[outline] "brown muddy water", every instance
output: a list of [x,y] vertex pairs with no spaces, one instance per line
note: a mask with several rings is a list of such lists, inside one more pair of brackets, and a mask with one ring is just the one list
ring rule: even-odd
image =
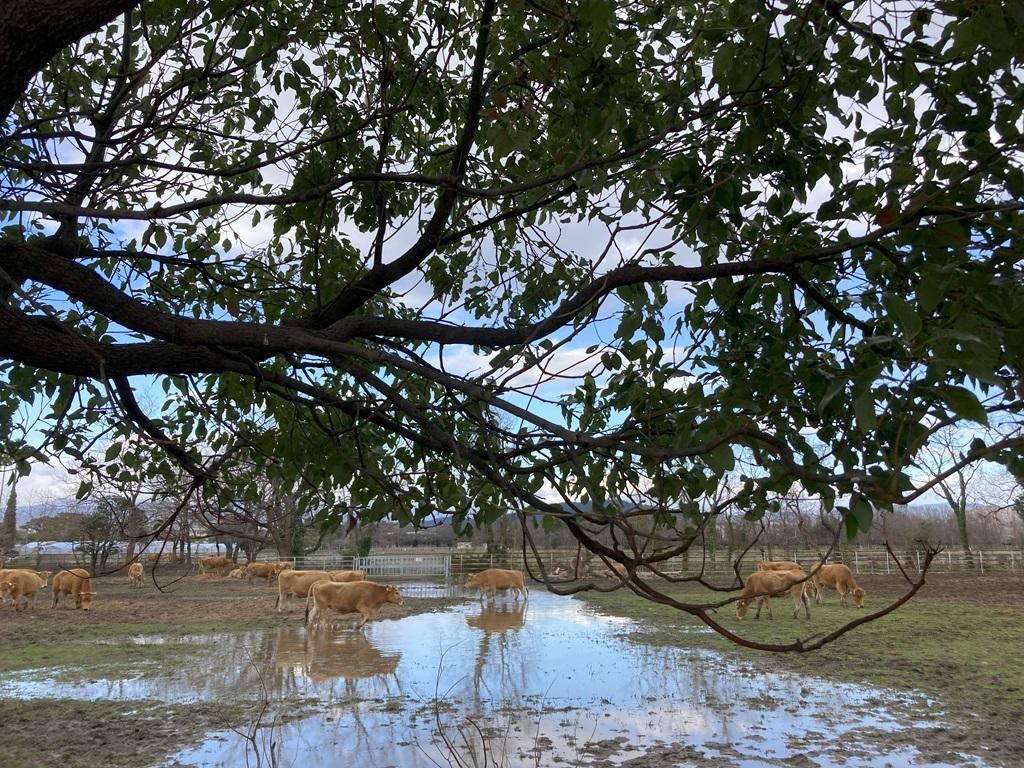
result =
[[[209,732],[160,766],[265,766],[331,768],[341,765],[410,768],[455,765],[512,768],[559,765],[593,768],[666,768],[680,766],[800,768],[846,766],[850,768],[990,766],[967,739],[944,740],[943,714],[925,698],[773,671],[770,655],[756,665],[728,662],[715,653],[687,648],[685,633],[673,649],[650,647],[622,635],[637,628],[631,621],[596,614],[577,601],[534,590],[527,604],[503,597],[482,604],[472,601],[446,611],[373,622],[359,633],[348,619],[309,633],[301,626],[248,633],[190,637],[197,650],[192,663],[179,669],[137,670],[123,679],[85,679],[70,682],[62,670],[27,670],[0,681],[0,697],[181,702],[266,700],[263,716],[234,730]],[[162,642],[160,637],[134,637],[136,643]]]

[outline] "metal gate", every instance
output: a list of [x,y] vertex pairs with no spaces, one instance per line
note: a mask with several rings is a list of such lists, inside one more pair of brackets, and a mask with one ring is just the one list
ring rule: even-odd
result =
[[403,578],[433,576],[448,578],[451,570],[451,556],[444,554],[438,555],[373,555],[365,557],[357,557],[353,559],[353,569],[365,570],[368,577],[382,577]]

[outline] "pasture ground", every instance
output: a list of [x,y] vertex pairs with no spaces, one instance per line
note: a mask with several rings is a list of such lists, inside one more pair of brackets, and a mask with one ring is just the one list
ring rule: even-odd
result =
[[[941,725],[925,730],[929,743],[918,746],[926,757],[949,761],[966,731],[990,749],[985,756],[994,765],[1024,765],[1024,608],[1020,602],[1024,578],[1003,574],[995,576],[934,574],[918,596],[891,615],[860,628],[823,649],[809,654],[765,654],[742,650],[715,634],[699,631],[699,622],[670,608],[650,603],[625,590],[580,595],[595,610],[637,619],[641,627],[623,630],[637,643],[715,650],[735,659],[755,660],[758,668],[812,674],[824,679],[902,690],[921,690],[932,700],[920,714],[922,721],[941,714]],[[189,636],[300,626],[303,604],[294,600],[290,614],[277,614],[273,605],[277,588],[231,580],[182,580],[166,585],[167,592],[159,593],[148,579],[143,589],[130,589],[123,575],[97,579],[94,610],[49,609],[49,591],[42,592],[35,610],[16,613],[9,607],[0,608],[0,678],[24,670],[45,668],[60,681],[131,678],[144,673],[172,676],[195,655]],[[110,768],[149,766],[212,730],[245,727],[259,718],[259,702],[240,700],[170,704],[161,701],[42,699],[0,699],[0,721],[5,722],[2,768],[93,767],[99,761]],[[753,639],[780,642],[828,630],[861,612],[841,608],[833,591],[823,608],[812,606],[812,621],[792,620],[789,600],[773,600],[775,620],[736,619],[731,605],[716,614],[728,628]],[[865,576],[859,582],[868,591],[867,610],[876,610],[903,590],[897,577]],[[404,606],[385,605],[382,619],[445,608],[463,598],[417,598],[406,595]],[[672,587],[674,596],[699,600],[721,599],[720,594],[692,587]],[[123,642],[137,635],[161,635],[162,643],[143,644]]]
[[[157,591],[147,574],[143,589],[132,589],[123,574],[94,579],[94,608],[88,612],[64,607],[50,609],[51,591],[41,591],[35,609],[16,613],[10,606],[0,607],[0,678],[20,670],[56,667],[58,681],[77,682],[95,679],[135,678],[142,671],[173,676],[176,668],[189,663],[196,650],[190,636],[302,626],[305,602],[292,598],[290,614],[275,612],[276,582],[267,587],[260,579],[251,587],[244,581],[213,578],[180,578],[173,571],[160,580],[166,591]],[[211,730],[244,727],[258,719],[260,702],[234,700],[177,704],[139,700],[0,699],[0,720],[6,727],[0,754],[1,768],[93,768],[100,763],[107,768],[140,768],[160,760]],[[403,606],[388,604],[381,610],[381,618],[395,618],[445,607],[452,599],[404,597]],[[161,635],[163,642],[149,645],[125,642],[130,636]]]
[[[682,645],[718,651],[737,659],[755,660],[760,668],[810,674],[831,680],[902,690],[920,690],[933,700],[928,710],[920,713],[922,721],[941,715],[945,725],[931,730],[928,744],[919,746],[937,758],[954,753],[966,731],[990,750],[987,756],[997,765],[1024,766],[1024,637],[1024,577],[1017,575],[933,574],[915,597],[891,614],[857,628],[824,648],[810,653],[767,654],[740,648],[715,633],[693,631],[703,623],[671,608],[647,601],[624,589],[608,593],[582,593],[581,598],[600,612],[639,619],[644,627],[630,632],[630,639],[650,645]],[[905,583],[897,576],[860,576],[857,581],[868,592],[864,609],[841,608],[835,591],[826,591],[824,606],[811,605],[811,620],[793,619],[791,599],[773,599],[774,620],[753,620],[753,610],[741,621],[736,618],[733,604],[718,610],[716,617],[726,628],[754,641],[782,643],[828,631],[865,612],[879,609],[905,592]],[[698,587],[677,585],[666,592],[682,600],[713,602],[728,596]]]

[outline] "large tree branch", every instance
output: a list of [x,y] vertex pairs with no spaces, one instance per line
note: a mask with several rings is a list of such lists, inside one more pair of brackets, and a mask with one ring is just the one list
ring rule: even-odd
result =
[[17,99],[21,96],[30,81],[59,51],[107,24],[121,14],[141,4],[141,0],[17,0],[0,4],[0,94],[0,122],[5,121]]

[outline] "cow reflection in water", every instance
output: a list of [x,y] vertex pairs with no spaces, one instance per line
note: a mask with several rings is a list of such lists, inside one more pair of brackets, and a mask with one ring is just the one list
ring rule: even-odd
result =
[[519,648],[518,630],[523,629],[528,604],[514,604],[503,606],[492,604],[482,608],[478,614],[465,616],[469,627],[482,630],[474,668],[472,697],[479,713],[481,706],[481,689],[485,689],[491,696],[506,695],[523,690],[527,683],[527,671],[524,658]]
[[348,631],[307,633],[300,630],[283,630],[278,633],[274,654],[274,666],[281,670],[290,670],[313,683],[325,683],[340,678],[344,679],[346,692],[354,694],[357,680],[379,678],[384,682],[386,689],[390,689],[387,678],[394,676],[400,659],[400,653],[384,654],[362,633]]

